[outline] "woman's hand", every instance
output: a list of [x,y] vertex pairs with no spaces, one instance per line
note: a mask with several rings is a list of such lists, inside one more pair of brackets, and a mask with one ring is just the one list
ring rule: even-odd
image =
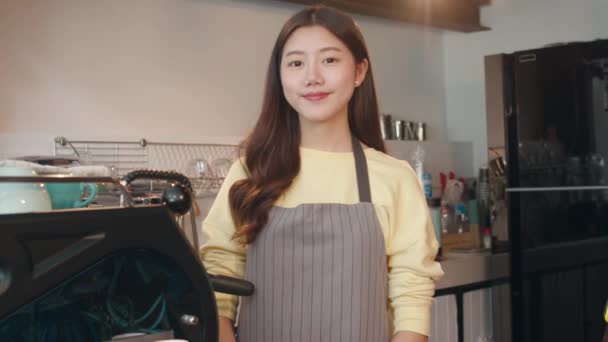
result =
[[219,342],[236,342],[236,339],[234,333],[234,325],[233,321],[228,318],[220,316],[218,320],[219,322]]
[[428,338],[427,336],[412,332],[408,331],[401,331],[394,335],[391,341],[392,342],[428,342]]

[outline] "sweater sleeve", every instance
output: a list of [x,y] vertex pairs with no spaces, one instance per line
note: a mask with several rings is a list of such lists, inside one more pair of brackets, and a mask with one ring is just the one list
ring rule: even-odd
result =
[[[232,166],[222,185],[212,206],[202,225],[205,242],[200,250],[200,256],[206,270],[210,274],[243,278],[245,265],[246,248],[237,240],[233,239],[236,229],[231,213],[228,198],[230,187],[238,180],[245,178],[246,174],[240,161],[236,161]],[[237,296],[215,292],[218,311],[218,315],[234,320],[235,319],[238,300]]]
[[430,313],[435,287],[435,280],[439,279],[443,274],[440,264],[434,260],[438,249],[438,245],[424,195],[414,172],[407,163],[404,168],[404,173],[393,195],[394,199],[393,204],[389,210],[389,235],[387,252],[388,256],[389,278],[389,299],[394,315],[394,333],[406,330],[429,336],[430,328]]

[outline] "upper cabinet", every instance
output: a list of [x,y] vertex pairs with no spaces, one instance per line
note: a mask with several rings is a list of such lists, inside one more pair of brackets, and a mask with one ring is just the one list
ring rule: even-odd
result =
[[489,4],[491,0],[327,0],[323,1],[315,0],[282,0],[290,2],[311,5],[320,3],[340,9],[348,12],[380,17],[453,31],[464,32],[472,32],[488,30],[489,28],[482,26],[480,22],[480,7]]

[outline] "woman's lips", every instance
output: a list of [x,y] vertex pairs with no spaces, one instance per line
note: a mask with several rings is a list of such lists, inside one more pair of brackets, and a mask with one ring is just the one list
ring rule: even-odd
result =
[[303,97],[308,100],[311,101],[319,101],[325,99],[329,94],[330,93],[320,92],[317,92],[313,93],[305,94]]

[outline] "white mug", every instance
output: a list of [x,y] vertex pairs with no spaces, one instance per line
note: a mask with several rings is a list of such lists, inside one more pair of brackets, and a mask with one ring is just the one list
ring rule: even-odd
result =
[[[0,214],[5,214],[20,213],[42,211],[50,211],[52,208],[50,198],[44,184],[38,183],[12,182],[14,183],[0,183]],[[18,167],[2,167],[0,170],[0,177],[21,176],[37,176],[37,174],[32,168]]]

